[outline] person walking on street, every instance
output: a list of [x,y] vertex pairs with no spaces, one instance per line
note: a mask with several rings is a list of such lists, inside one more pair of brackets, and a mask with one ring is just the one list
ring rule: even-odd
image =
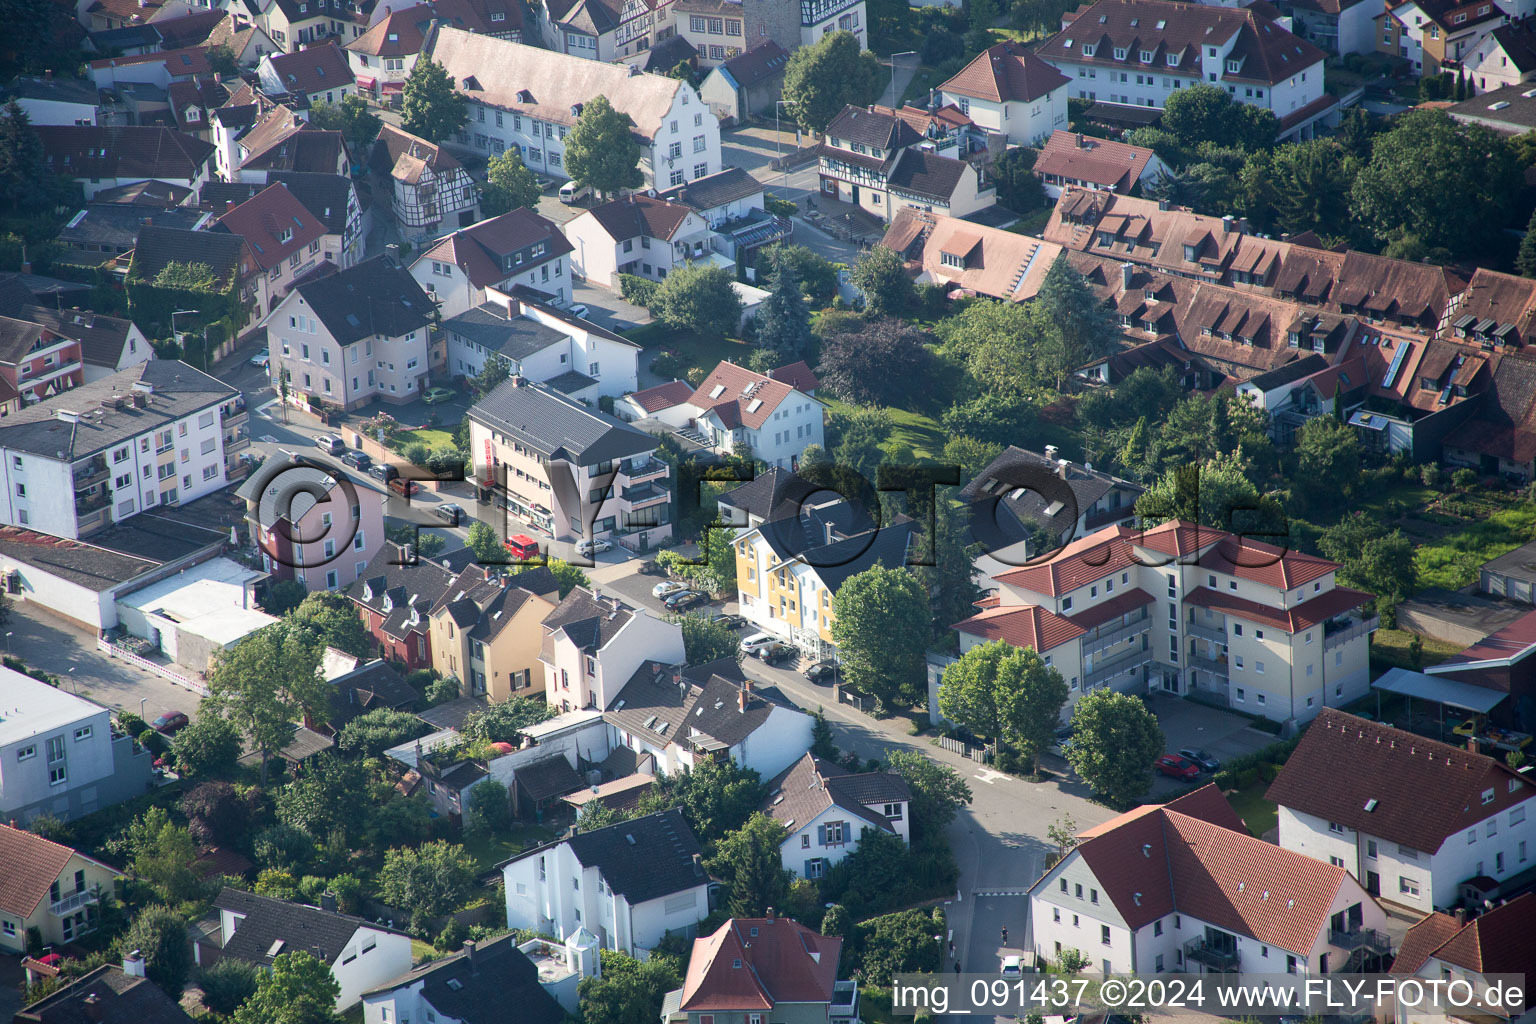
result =
[[1008,944],[1008,930],[1006,926],[1003,926],[1001,932],[1002,945],[1006,947]]

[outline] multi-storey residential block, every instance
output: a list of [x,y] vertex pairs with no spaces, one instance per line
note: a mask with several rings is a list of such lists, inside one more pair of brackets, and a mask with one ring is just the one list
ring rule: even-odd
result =
[[853,35],[862,50],[868,43],[868,28],[864,0],[808,0],[797,5],[776,0],[755,0],[745,3],[734,3],[729,0],[673,0],[670,13],[677,33],[697,50],[701,67],[714,67],[770,40],[788,52],[813,43],[832,31],[846,31]]
[[1281,120],[1281,138],[1311,138],[1315,125],[1337,105],[1323,90],[1323,51],[1252,10],[1155,0],[1100,0],[1092,6],[1066,16],[1063,30],[1039,46],[1038,55],[1072,80],[1071,96],[1116,105],[1160,109],[1175,90],[1208,83],[1225,89],[1233,100],[1269,109]]
[[996,639],[1033,648],[1068,681],[1073,704],[1084,693],[1107,685],[1124,692],[1194,693],[1279,722],[1311,720],[1325,708],[1344,705],[1368,693],[1367,648],[1378,618],[1366,609],[1373,595],[1335,585],[1337,563],[1181,521],[1170,521],[1144,532],[1122,525],[1106,528],[1065,546],[1046,561],[996,573],[997,602],[956,625],[962,650]]
[[262,555],[262,567],[276,578],[297,580],[310,590],[337,590],[363,577],[384,542],[383,507],[388,497],[368,484],[355,481],[345,486],[327,470],[280,454],[269,458],[235,493],[245,501],[250,532]]
[[670,931],[691,936],[708,913],[709,877],[702,866],[702,852],[697,839],[677,808],[583,833],[521,852],[503,866],[509,928],[527,928],[542,934],[570,935],[583,927],[597,937],[600,947],[633,954],[638,949],[653,949]]
[[227,484],[221,412],[240,392],[178,360],[153,360],[103,378],[11,414],[0,422],[0,454],[4,460],[5,501],[0,507],[0,521],[57,537],[82,538],[155,505],[190,501]]
[[904,779],[892,772],[850,773],[837,765],[806,753],[767,783],[768,794],[759,810],[785,825],[787,835],[781,846],[783,868],[807,879],[819,878],[857,849],[866,830],[877,830],[893,834],[910,844],[910,789]]
[[630,606],[613,597],[579,587],[572,590],[544,619],[540,658],[544,668],[546,700],[564,711],[588,707],[601,711],[613,706],[624,688],[646,662],[678,666],[685,660],[681,630],[675,623],[661,622],[644,609]]
[[820,191],[834,198],[853,203],[888,222],[902,209],[909,207],[960,217],[996,204],[996,184],[986,177],[980,165],[935,152],[932,144],[893,109],[875,106],[867,108],[848,106],[828,125],[819,152]]
[[1377,49],[1376,34],[1377,22],[1384,10],[1383,0],[1283,0],[1277,7],[1282,14],[1291,18],[1294,32],[1332,54],[1372,53]]
[[544,294],[553,305],[563,307],[569,302],[571,282],[567,270],[567,257],[573,247],[555,224],[528,208],[520,208],[448,234],[429,247],[410,265],[411,276],[438,302],[443,318],[453,317],[486,302],[488,288],[508,291],[517,285]]
[[[115,730],[109,708],[9,669],[0,669],[4,695],[0,700],[0,815],[7,821],[24,823],[44,813],[68,820],[143,794],[152,783],[151,758],[133,738]],[[0,936],[0,944],[13,937],[9,932]]]
[[349,410],[378,398],[395,405],[413,401],[426,389],[433,303],[408,273],[384,255],[341,271],[302,282],[276,303],[266,319],[272,378],[287,380],[289,401],[306,405],[318,402]]
[[456,158],[436,145],[386,123],[374,147],[372,160],[374,168],[388,174],[393,182],[392,210],[403,237],[411,241],[437,237],[445,232],[473,224],[477,220],[478,194],[473,180]]
[[[548,385],[513,376],[467,411],[475,473],[483,501],[497,491],[513,513],[560,540],[612,537],[625,546],[644,551],[671,536],[670,466],[655,456],[656,438],[572,399]],[[589,379],[602,371],[596,364],[572,372],[586,371]]]
[[441,328],[446,340],[443,369],[455,377],[475,377],[494,356],[504,360],[511,374],[546,382],[570,398],[592,404],[601,396],[619,397],[633,391],[637,383],[639,347],[622,337],[574,315],[527,298],[525,289],[519,285],[512,296],[492,290],[490,299],[445,320]]
[[954,105],[978,126],[1003,135],[1011,145],[1033,145],[1053,131],[1066,129],[1069,79],[1021,43],[1007,41],[988,48],[938,88],[943,102]]
[[80,345],[77,340],[43,323],[0,316],[0,383],[0,390],[31,403],[55,396],[84,382],[84,369]]
[[646,186],[658,188],[708,176],[722,169],[718,121],[690,84],[668,77],[449,28],[440,29],[429,44],[430,55],[446,69],[466,101],[469,119],[457,141],[489,154],[516,147],[531,170],[565,179],[563,139],[579,117],[583,105],[602,94],[633,121],[632,130],[641,140],[641,169]]
[[1462,883],[1475,879],[1507,880],[1528,871],[1536,861],[1536,826],[1526,819],[1536,790],[1531,781],[1498,760],[1329,708],[1314,721],[1266,795],[1279,806],[1279,842],[1282,847],[1349,870],[1373,895],[1422,913],[1460,903]]
[[546,568],[533,568],[511,577],[492,566],[471,565],[464,568],[430,610],[433,666],[443,675],[460,679],[464,696],[484,696],[494,703],[517,697],[540,698],[545,685],[544,666],[540,659],[543,620],[555,609],[559,601],[559,585]]
[[[29,931],[34,929],[44,945],[75,941],[96,930],[100,900],[112,897],[118,871],[72,849],[10,825],[0,824],[0,862],[7,864],[7,883],[0,895],[0,950],[13,954],[25,954],[29,948]],[[0,740],[0,749],[7,755],[0,773],[13,766],[12,747]],[[140,782],[139,796],[147,782],[147,774]]]
[[823,936],[793,921],[777,916],[770,906],[764,918],[731,918],[711,935],[695,939],[683,988],[667,994],[661,1024],[709,1024],[771,1014],[773,1018],[803,1024],[851,1024],[858,1019],[857,983],[837,978],[843,939]]
[[[1393,975],[1422,979],[1426,985],[1450,979],[1469,984],[1471,993],[1488,993],[1495,983],[1494,975],[1536,975],[1536,953],[1528,939],[1536,922],[1536,895],[1526,893],[1497,906],[1468,921],[1464,910],[1458,909],[1455,915],[1434,912],[1409,928],[1390,970]],[[1398,1002],[1394,1015],[1395,1024],[1447,1024],[1473,1014],[1516,1024],[1527,1024],[1536,1014],[1527,1006],[1524,1013],[1515,1013],[1513,1006],[1497,1005],[1480,995],[1466,1008],[1449,1008],[1439,1011],[1409,1007],[1405,1001]]]
[[1346,870],[1254,838],[1214,785],[1204,787],[1161,806],[1141,807],[1079,833],[1077,844],[1029,889],[1034,954],[1051,961],[1070,948],[1087,955],[1096,972],[1121,974],[1263,972],[1307,977],[1383,968],[1391,950],[1386,913]]

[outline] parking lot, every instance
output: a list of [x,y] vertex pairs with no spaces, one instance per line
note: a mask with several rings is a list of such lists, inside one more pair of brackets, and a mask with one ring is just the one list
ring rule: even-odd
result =
[[[1235,757],[1254,752],[1277,741],[1278,737],[1254,727],[1247,717],[1168,694],[1156,693],[1148,699],[1149,707],[1157,718],[1167,740],[1166,750],[1173,753],[1181,749],[1202,750],[1223,764]],[[1188,782],[1157,774],[1151,798],[1155,800],[1167,799],[1195,785],[1209,781],[1210,775],[1203,771],[1198,779]]]

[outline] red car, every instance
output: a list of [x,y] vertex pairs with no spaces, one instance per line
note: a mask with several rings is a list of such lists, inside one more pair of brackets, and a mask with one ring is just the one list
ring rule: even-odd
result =
[[188,715],[178,711],[170,711],[157,717],[151,724],[154,730],[164,735],[172,735],[189,724]]
[[1161,774],[1185,781],[1194,781],[1198,779],[1200,772],[1196,764],[1177,754],[1165,754],[1156,759],[1154,766],[1155,770]]

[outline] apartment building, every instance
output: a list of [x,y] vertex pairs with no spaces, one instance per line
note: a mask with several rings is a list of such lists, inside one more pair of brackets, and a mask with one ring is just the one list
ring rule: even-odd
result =
[[1053,131],[1067,129],[1067,102],[1070,80],[1022,43],[1006,41],[989,48],[974,58],[938,89],[942,102],[954,105],[978,126],[1005,136],[1008,145],[1034,145]]
[[23,409],[0,420],[0,454],[6,499],[0,506],[0,521],[52,536],[78,540],[153,506],[194,500],[227,484],[222,422],[225,407],[240,395],[235,389],[178,360],[153,360],[102,378]]
[[1307,977],[1383,968],[1390,951],[1385,912],[1345,869],[1275,846],[1251,835],[1215,786],[1208,785],[1160,806],[1144,806],[1078,833],[1076,845],[1029,889],[1035,955],[1052,961],[1071,948],[1087,955],[1094,973],[1152,976],[1158,973],[1274,973]]
[[[714,174],[722,168],[718,120],[691,85],[669,77],[445,27],[431,40],[431,57],[442,64],[467,102],[469,120],[457,141],[489,154],[517,147],[526,165],[536,172],[564,180],[563,140],[579,116],[583,105],[601,94],[633,121],[633,131],[641,141],[641,168],[645,187],[661,188]],[[499,69],[493,77],[486,68]]]
[[266,0],[258,0],[250,6],[257,11],[256,22],[274,42],[289,53],[297,53],[315,44],[331,39],[341,44],[360,37],[368,25],[370,13],[375,5],[373,0]]
[[388,174],[393,183],[392,210],[403,238],[413,242],[437,237],[445,232],[474,224],[478,219],[478,193],[474,180],[455,157],[435,144],[412,135],[387,123],[373,146],[372,163],[375,170]]
[[585,280],[616,290],[620,285],[620,275],[631,275],[657,281],[690,262],[707,260],[712,255],[714,235],[705,220],[689,206],[642,194],[633,194],[592,208],[567,223],[564,229],[573,246],[571,257],[573,270]]
[[[143,794],[153,784],[152,758],[134,739],[116,730],[108,707],[6,668],[0,668],[0,755],[0,819],[21,825],[46,812],[67,821]],[[7,930],[0,937],[0,947],[15,935]]]
[[444,369],[454,377],[474,378],[494,356],[504,360],[511,374],[550,384],[567,397],[589,404],[596,403],[602,395],[617,398],[633,391],[637,384],[639,347],[620,336],[572,314],[526,297],[527,291],[520,286],[510,294],[492,291],[490,299],[443,321],[442,332],[446,339]]
[[889,223],[903,208],[912,208],[961,218],[996,203],[996,187],[979,165],[935,152],[931,143],[895,110],[877,106],[866,108],[848,106],[828,125],[819,152],[819,186],[821,193],[858,206]]
[[1422,913],[1457,905],[1462,899],[1462,883],[1475,879],[1509,880],[1536,865],[1536,826],[1526,819],[1536,788],[1529,779],[1496,759],[1329,708],[1320,714],[1265,795],[1279,805],[1279,846],[1349,870],[1373,895]]
[[287,380],[289,401],[312,408],[316,404],[349,410],[379,399],[395,405],[413,401],[427,388],[430,333],[433,320],[433,302],[411,276],[387,256],[379,256],[341,271],[302,282],[276,302],[266,320],[272,378]]
[[411,275],[435,299],[444,318],[455,316],[486,302],[489,288],[507,291],[518,285],[546,295],[552,304],[563,307],[568,303],[570,292],[567,257],[573,247],[555,224],[528,208],[519,208],[448,234],[425,249],[410,266]]
[[681,665],[685,660],[681,629],[676,623],[660,621],[643,608],[628,605],[611,596],[577,586],[543,620],[540,659],[543,665],[546,701],[564,712],[581,708],[608,709],[644,663]]
[[700,843],[676,807],[525,850],[503,865],[508,927],[569,936],[583,928],[596,937],[600,946],[634,955],[636,950],[655,948],[671,931],[690,937],[709,912],[708,889],[712,882],[702,866]]
[[673,0],[670,6],[672,20],[677,34],[697,50],[700,68],[711,68],[767,41],[771,41],[789,52],[814,43],[833,31],[845,31],[854,36],[861,50],[868,46],[868,23],[864,0],[830,0],[793,4],[757,0],[747,3],[735,3],[730,0]]
[[0,315],[0,391],[8,392],[10,397],[35,402],[60,394],[84,382],[85,378],[81,347],[77,340],[42,323]]
[[545,684],[545,671],[540,656],[543,621],[559,604],[559,585],[546,568],[532,568],[511,577],[492,566],[469,565],[456,577],[429,610],[433,667],[443,675],[461,679],[463,696],[485,697],[495,704],[516,697],[541,698]]
[[344,483],[329,469],[281,454],[270,457],[235,493],[245,501],[250,532],[262,555],[262,568],[278,579],[298,580],[309,590],[338,590],[363,577],[384,543],[384,506],[389,497],[371,485],[347,477]]
[[1070,96],[1115,105],[1160,109],[1175,90],[1208,83],[1225,89],[1234,100],[1271,110],[1281,122],[1280,138],[1310,138],[1314,125],[1336,106],[1324,92],[1322,49],[1292,34],[1253,9],[1178,3],[1167,0],[1101,0],[1090,7],[1066,15],[1063,29],[1039,46],[1037,54],[1072,81]]
[[458,574],[473,563],[474,553],[466,547],[434,559],[415,558],[410,548],[385,540],[360,578],[343,589],[354,602],[369,634],[377,642],[384,657],[403,664],[407,671],[434,667],[430,627],[430,611],[448,591]]
[[1472,57],[1495,30],[1510,23],[1506,6],[1491,0],[1405,0],[1376,14],[1375,23],[1379,28],[1376,49],[1407,59],[1420,74],[1433,75],[1447,68],[1459,74],[1465,61]]
[[97,929],[100,899],[113,897],[118,871],[73,849],[16,827],[0,823],[0,862],[7,865],[6,886],[0,892],[0,952],[23,956],[29,950],[29,932],[35,929],[43,945],[61,944],[77,940]]
[[1123,692],[1192,694],[1280,722],[1308,722],[1326,708],[1350,703],[1369,693],[1368,641],[1380,620],[1367,608],[1374,596],[1336,585],[1337,563],[1174,519],[1146,531],[1116,524],[1060,548],[1049,560],[996,573],[997,602],[956,625],[962,653],[978,643],[997,640],[1033,648],[1068,681],[1072,703],[1092,689],[1109,686]]
[[[655,456],[657,439],[571,398],[550,385],[513,376],[467,411],[476,481],[483,501],[498,493],[514,514],[560,540],[610,537],[627,547],[642,551],[671,537],[670,466]],[[572,371],[593,380],[602,368],[594,364]]]

